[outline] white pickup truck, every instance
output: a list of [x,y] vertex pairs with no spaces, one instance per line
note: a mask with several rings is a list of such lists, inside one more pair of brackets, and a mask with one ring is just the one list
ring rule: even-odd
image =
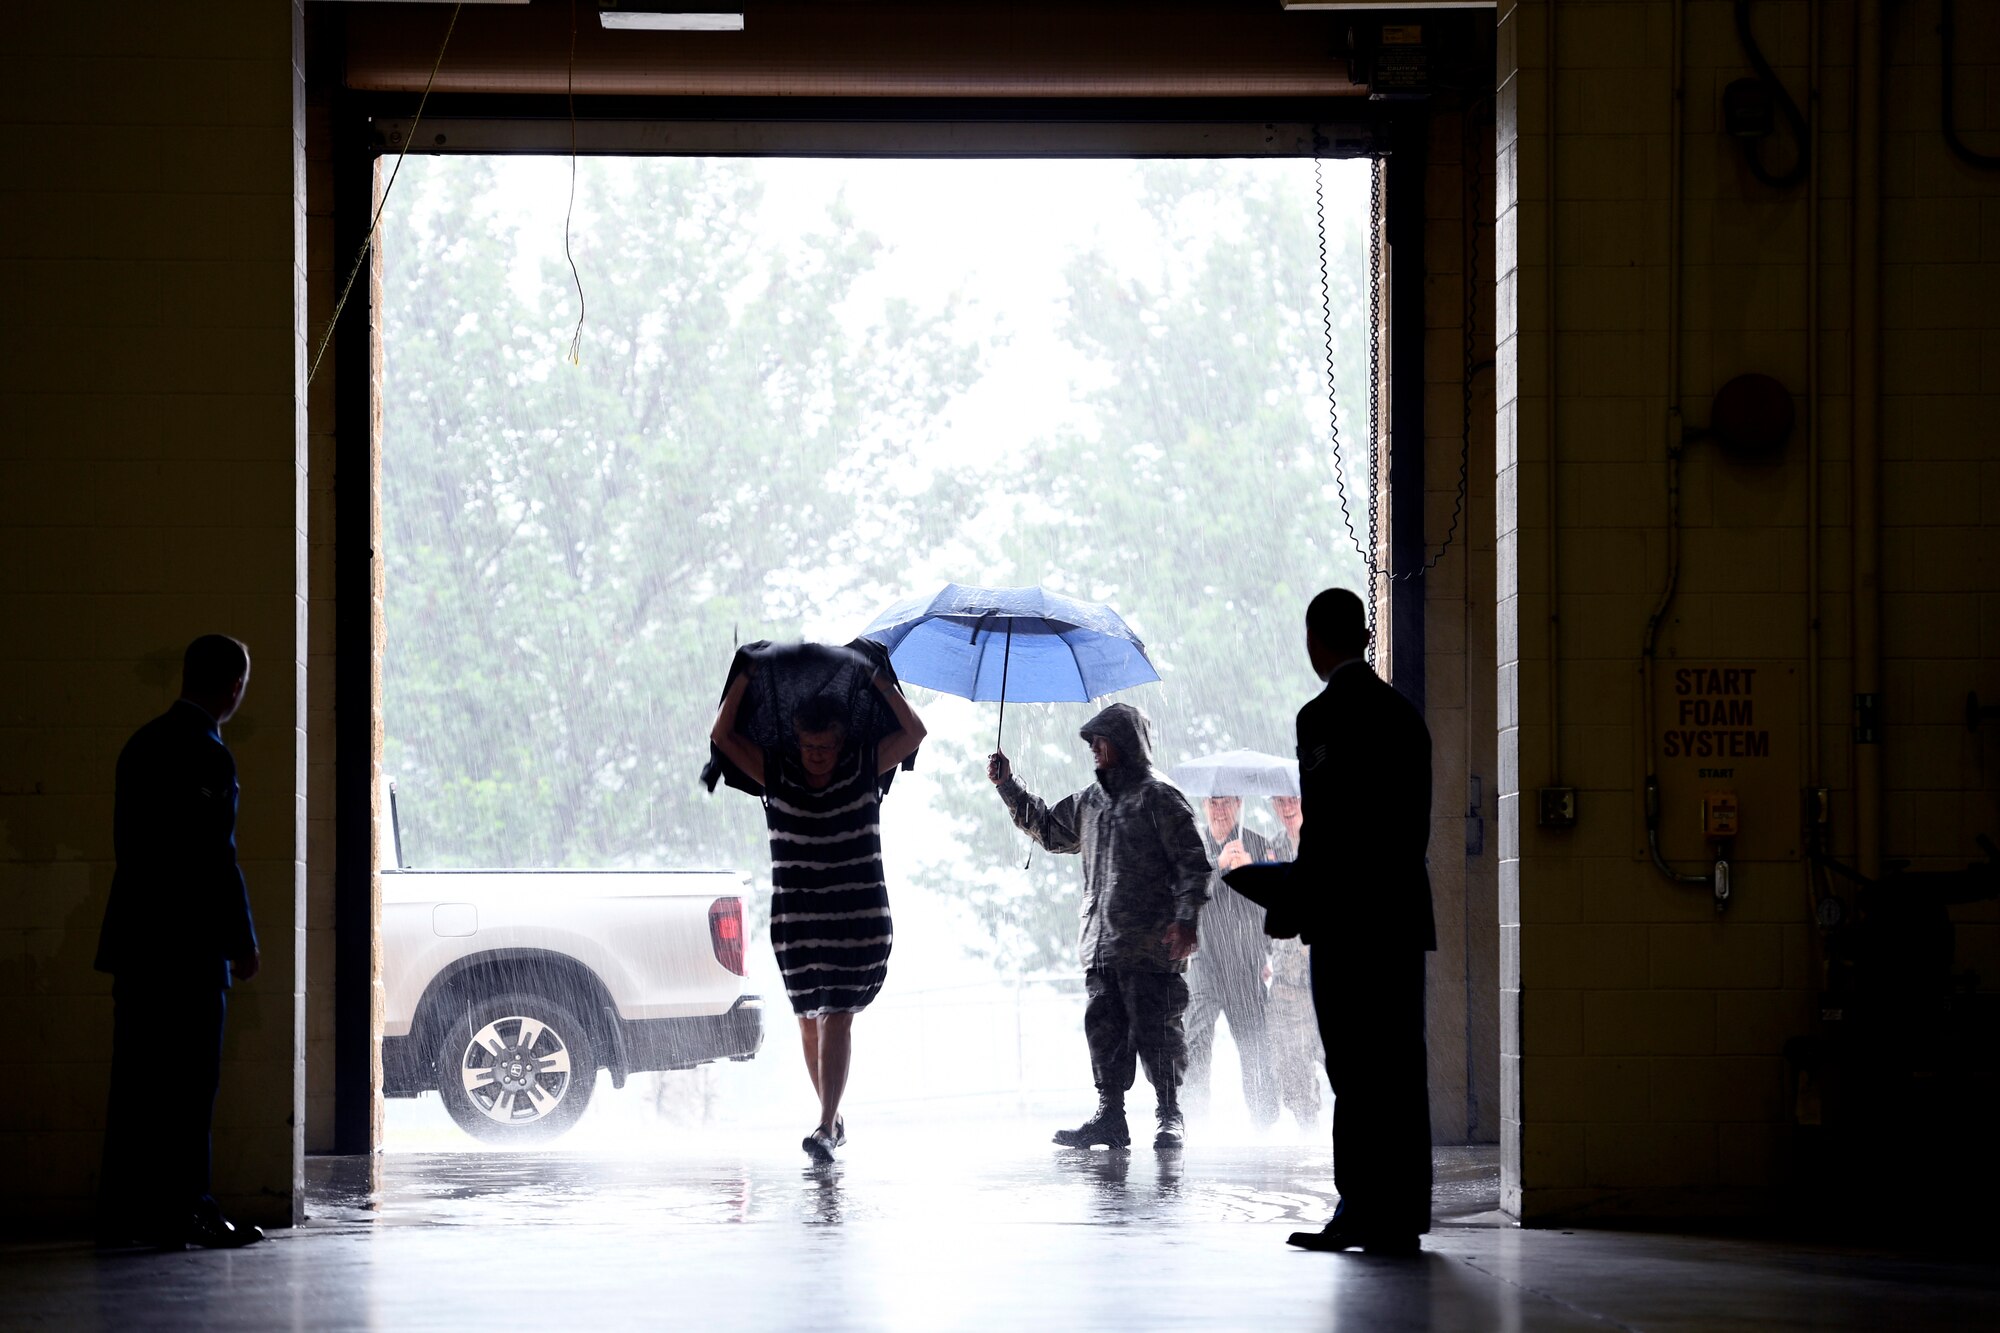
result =
[[584,1113],[600,1067],[609,1070],[614,1088],[634,1072],[683,1069],[718,1060],[749,1060],[763,1041],[762,1000],[744,993],[744,876],[731,871],[417,870],[404,864],[392,782],[385,803],[393,836],[382,840],[395,861],[382,867],[383,1076],[385,1096],[410,1097],[435,1088],[457,1124],[481,1138],[517,1141],[559,1135]]

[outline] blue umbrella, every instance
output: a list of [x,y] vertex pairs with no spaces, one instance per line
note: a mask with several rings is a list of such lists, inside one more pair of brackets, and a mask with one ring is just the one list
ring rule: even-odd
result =
[[887,647],[897,675],[905,681],[973,700],[999,700],[1002,733],[1007,698],[1039,702],[1088,701],[1110,692],[1159,679],[1139,638],[1109,606],[1076,600],[1035,587],[983,588],[947,584],[939,592],[902,601],[882,613],[859,635]]

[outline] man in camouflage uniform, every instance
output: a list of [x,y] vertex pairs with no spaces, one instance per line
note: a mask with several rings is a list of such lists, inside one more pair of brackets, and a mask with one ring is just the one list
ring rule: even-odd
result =
[[[1275,941],[1271,962],[1272,977],[1267,1013],[1268,1041],[1280,1099],[1305,1130],[1315,1128],[1321,1104],[1320,1071],[1325,1061],[1311,991],[1310,949],[1296,936]],[[1301,800],[1296,796],[1273,796],[1269,799],[1282,831],[1268,845],[1266,861],[1289,862],[1295,858],[1302,818]]]
[[1084,874],[1080,944],[1088,1000],[1084,1020],[1098,1096],[1098,1109],[1081,1127],[1056,1133],[1055,1142],[1067,1147],[1130,1146],[1123,1102],[1142,1064],[1157,1096],[1157,1149],[1178,1149],[1185,1134],[1177,1094],[1188,1062],[1184,1020],[1189,993],[1184,976],[1195,948],[1199,915],[1207,897],[1210,867],[1192,809],[1183,795],[1151,766],[1150,723],[1139,709],[1120,703],[1104,709],[1079,731],[1091,748],[1098,781],[1050,806],[1026,790],[1014,777],[1006,755],[995,752],[987,769],[1016,825],[1048,852],[1081,854]]

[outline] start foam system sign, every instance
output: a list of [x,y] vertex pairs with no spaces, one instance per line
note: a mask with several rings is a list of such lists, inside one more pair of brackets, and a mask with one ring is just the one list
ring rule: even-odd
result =
[[1674,668],[1670,674],[1674,716],[1661,735],[1662,758],[1735,759],[1770,758],[1771,736],[1767,706],[1765,724],[1760,726],[1757,715],[1756,676],[1768,668],[1753,667],[1690,666]]
[[[1713,862],[1718,839],[1728,839],[1731,860],[1785,860],[1799,857],[1803,738],[1800,733],[1801,675],[1797,663],[1781,661],[1684,662],[1667,659],[1656,665],[1652,744],[1660,785],[1662,850],[1669,860],[1691,866]],[[1643,855],[1643,812],[1640,808],[1640,844]]]

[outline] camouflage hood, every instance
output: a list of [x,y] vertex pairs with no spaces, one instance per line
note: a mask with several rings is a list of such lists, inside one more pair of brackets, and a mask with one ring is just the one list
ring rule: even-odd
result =
[[1208,890],[1210,865],[1192,808],[1179,790],[1153,770],[1151,725],[1141,710],[1122,702],[1104,709],[1079,730],[1082,738],[1106,738],[1119,752],[1116,767],[1097,770],[1097,782],[1049,807],[1011,775],[998,788],[1017,826],[1049,852],[1081,855],[1085,888],[1081,908],[1079,951],[1084,968],[1127,968],[1155,972],[1184,972],[1187,963],[1172,957],[1164,937],[1170,924],[1196,927]]
[[1152,764],[1152,730],[1150,721],[1141,710],[1131,704],[1117,703],[1103,709],[1079,729],[1079,736],[1087,741],[1093,737],[1102,737],[1110,742],[1117,751],[1119,769],[1142,775],[1150,771]]

